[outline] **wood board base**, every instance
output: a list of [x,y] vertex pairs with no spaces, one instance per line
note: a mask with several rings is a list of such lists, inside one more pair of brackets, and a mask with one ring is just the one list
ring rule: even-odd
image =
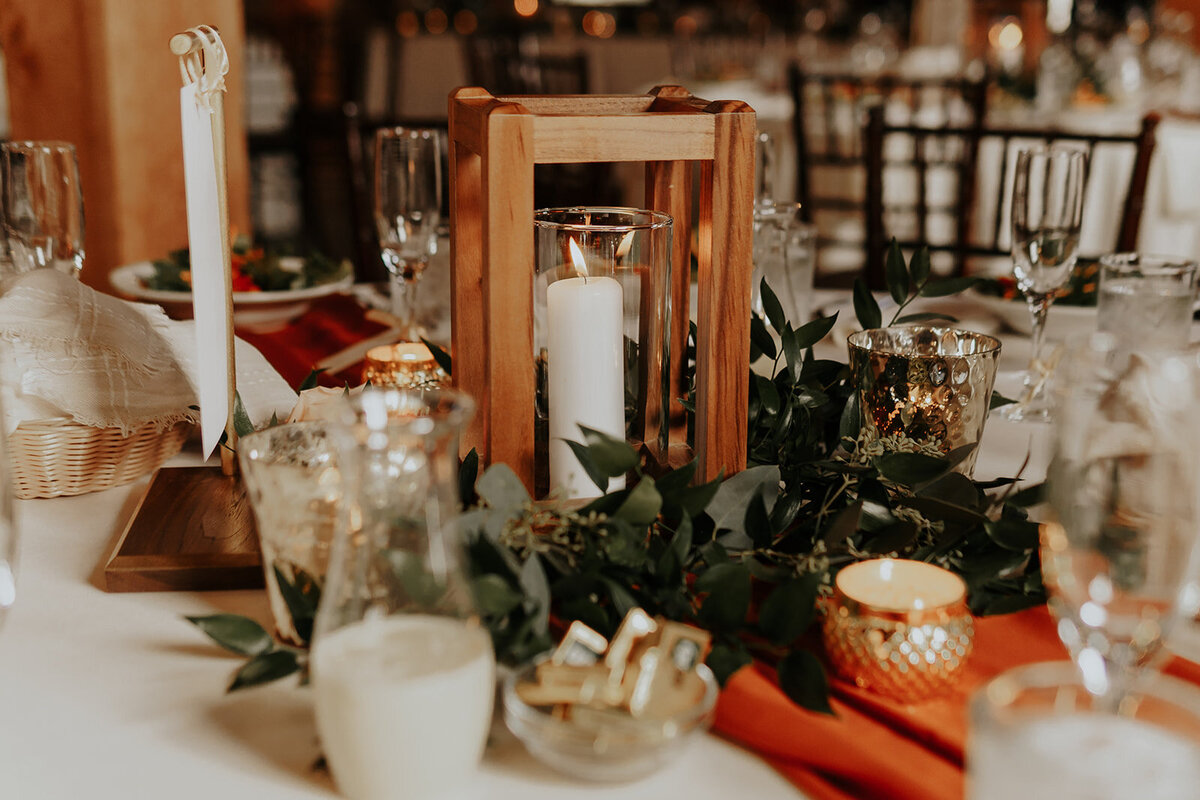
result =
[[249,589],[263,587],[261,559],[253,518],[241,479],[223,476],[217,467],[177,467],[157,471],[103,570],[106,592],[182,591]]

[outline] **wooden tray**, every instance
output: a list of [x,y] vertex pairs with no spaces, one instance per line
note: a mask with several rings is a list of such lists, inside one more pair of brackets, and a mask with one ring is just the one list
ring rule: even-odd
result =
[[155,475],[104,568],[106,592],[227,590],[260,588],[264,585],[259,547],[250,507],[240,478],[222,476],[220,468],[210,467],[161,468]]

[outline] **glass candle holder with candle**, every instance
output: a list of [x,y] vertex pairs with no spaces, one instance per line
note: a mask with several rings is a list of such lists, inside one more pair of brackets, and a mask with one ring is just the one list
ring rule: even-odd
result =
[[[581,426],[631,441],[653,462],[666,464],[668,444],[671,262],[672,220],[665,214],[633,208],[579,208],[544,209],[535,213],[534,344],[538,374],[537,413],[539,448],[539,487],[564,498],[597,496],[599,491],[567,443],[585,441]],[[623,478],[611,480],[608,490],[620,489]]]

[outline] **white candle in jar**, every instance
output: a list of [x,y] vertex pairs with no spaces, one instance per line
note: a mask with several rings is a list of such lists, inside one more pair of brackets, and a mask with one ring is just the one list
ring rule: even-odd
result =
[[845,568],[839,572],[836,581],[837,588],[848,598],[877,609],[893,611],[918,611],[942,607],[959,602],[965,596],[965,585],[961,578],[949,571],[931,564],[910,560],[884,558],[861,562]]
[[[566,441],[584,442],[580,424],[621,439],[625,437],[624,402],[623,293],[620,283],[612,278],[582,276],[555,281],[547,287],[547,378],[549,433],[549,471],[551,491],[557,490],[565,498],[597,496],[597,490]],[[610,481],[609,490],[624,488],[624,477]]]

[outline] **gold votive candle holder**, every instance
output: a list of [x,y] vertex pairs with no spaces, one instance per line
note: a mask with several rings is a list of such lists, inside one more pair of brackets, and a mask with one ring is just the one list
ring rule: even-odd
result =
[[958,575],[935,565],[911,560],[884,558],[858,562],[838,572],[832,597],[824,604],[822,634],[828,657],[837,674],[859,686],[903,703],[914,703],[943,693],[957,681],[973,648],[974,622],[966,601],[966,585]]
[[450,378],[437,363],[428,347],[422,343],[402,342],[372,348],[366,353],[363,380],[374,386],[390,388],[437,388],[448,384]]
[[[900,435],[916,441],[936,439],[941,452],[947,454],[961,447],[979,443],[988,413],[1001,350],[1000,341],[989,335],[954,328],[925,326],[897,326],[856,332],[848,337],[849,363],[858,396],[864,429],[879,439]],[[970,477],[977,456],[977,447],[955,466],[955,470]]]

